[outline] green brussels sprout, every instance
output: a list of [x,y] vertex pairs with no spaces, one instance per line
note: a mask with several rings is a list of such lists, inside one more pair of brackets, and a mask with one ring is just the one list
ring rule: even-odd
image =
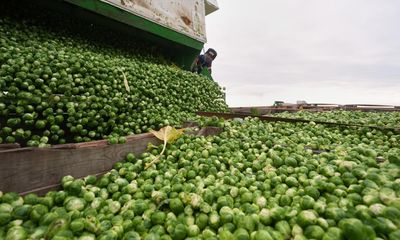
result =
[[309,210],[304,210],[300,212],[297,217],[297,224],[298,224],[303,227],[309,226],[310,225],[314,225],[317,221],[317,215],[313,212],[315,211]]
[[72,197],[67,200],[66,201],[65,205],[64,205],[66,210],[69,211],[73,211],[78,210],[76,211],[81,211],[85,208],[86,202],[84,199],[75,197]]
[[27,233],[25,229],[23,227],[19,226],[12,226],[7,232],[5,239],[8,240],[22,240],[27,238]]
[[313,239],[322,239],[325,233],[325,232],[320,226],[314,225],[308,225],[304,231],[304,235],[308,238]]
[[351,218],[346,218],[348,219],[344,219],[339,222],[339,227],[342,231],[345,238],[358,239],[374,239],[375,237],[375,232],[367,226],[364,225],[359,219]]
[[238,227],[234,233],[234,235],[235,239],[242,240],[249,240],[250,238],[249,234],[246,229],[242,228]]

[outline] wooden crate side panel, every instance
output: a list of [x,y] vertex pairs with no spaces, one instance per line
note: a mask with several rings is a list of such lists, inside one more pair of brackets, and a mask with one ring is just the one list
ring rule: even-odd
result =
[[22,193],[31,191],[35,189],[40,189],[59,184],[62,177],[66,175],[71,175],[77,178],[81,178],[90,174],[97,174],[109,171],[116,162],[122,160],[127,153],[132,152],[137,155],[143,153],[146,149],[149,142],[156,145],[162,142],[149,134],[143,134],[130,139],[126,144],[106,145],[95,146],[72,149],[56,149],[36,148],[0,151],[0,191],[7,192],[15,192]]

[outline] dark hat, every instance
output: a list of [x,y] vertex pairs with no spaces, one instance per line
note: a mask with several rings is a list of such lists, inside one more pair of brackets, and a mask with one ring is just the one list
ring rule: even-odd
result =
[[215,59],[217,55],[217,53],[214,49],[210,48],[205,52],[208,53],[210,55],[211,55],[212,58]]

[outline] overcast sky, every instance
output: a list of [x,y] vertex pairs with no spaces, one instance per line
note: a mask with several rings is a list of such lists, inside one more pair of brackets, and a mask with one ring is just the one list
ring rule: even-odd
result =
[[213,78],[222,86],[226,88],[228,106],[249,106],[272,105],[276,99],[294,103],[298,100],[317,103],[337,103],[400,104],[400,0],[254,0],[250,1],[228,0],[218,0],[220,9],[206,17],[208,43],[204,47],[214,47],[219,53],[213,64]]

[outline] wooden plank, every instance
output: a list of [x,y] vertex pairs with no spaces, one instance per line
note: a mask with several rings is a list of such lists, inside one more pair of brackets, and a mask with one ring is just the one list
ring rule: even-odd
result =
[[182,127],[185,128],[199,127],[199,123],[198,123],[195,121],[188,121],[184,123]]
[[396,106],[392,105],[388,105],[374,104],[373,104],[347,104],[342,106],[344,106],[344,107],[348,106],[353,107],[377,107],[388,108],[392,108]]
[[217,127],[213,127],[209,126],[201,129],[200,130],[197,134],[199,136],[205,136],[216,135],[220,134],[223,130],[224,129]]
[[229,109],[232,113],[236,114],[250,114],[253,112],[251,111],[256,111],[261,115],[263,115],[269,113],[283,112],[285,111],[292,112],[296,112],[300,110],[301,109],[290,107],[282,107],[264,106],[257,106],[253,107],[241,107],[231,108]]
[[19,145],[21,144],[15,143],[11,143],[13,144],[0,144],[0,150],[9,149],[13,149],[22,147]]
[[146,150],[148,143],[156,145],[162,143],[151,134],[147,133],[145,134],[135,135],[127,139],[127,143],[111,145],[98,144],[90,145],[91,144],[83,145],[77,144],[76,148],[64,148],[60,147],[46,148],[25,148],[5,150],[0,152],[0,191],[7,192],[15,192],[22,193],[29,192],[35,189],[40,190],[53,185],[57,185],[62,177],[66,175],[71,175],[77,178],[81,178],[90,174],[98,174],[110,170],[114,164],[124,158],[127,153],[132,152],[138,155]]

